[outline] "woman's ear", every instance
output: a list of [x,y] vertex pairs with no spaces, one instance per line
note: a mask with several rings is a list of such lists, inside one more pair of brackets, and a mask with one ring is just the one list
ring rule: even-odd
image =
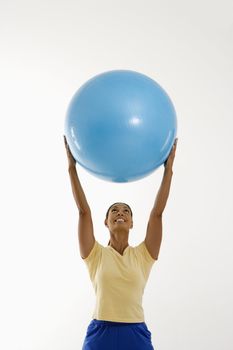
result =
[[107,220],[106,218],[104,222],[105,226],[109,226],[107,224]]

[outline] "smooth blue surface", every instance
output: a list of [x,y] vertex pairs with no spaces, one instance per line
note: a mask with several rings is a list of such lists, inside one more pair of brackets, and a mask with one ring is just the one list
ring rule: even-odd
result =
[[85,338],[83,343],[82,350],[154,350],[152,343],[151,335],[152,335],[145,322],[133,323],[127,323],[92,319],[88,326]]
[[92,174],[104,180],[116,182],[124,182],[135,181],[148,175],[164,163],[170,152],[177,133],[177,122],[175,110],[169,97],[160,85],[150,78],[140,73],[127,70],[114,70],[97,75],[86,82],[74,95],[69,105],[65,121],[65,134],[72,153],[77,162]]

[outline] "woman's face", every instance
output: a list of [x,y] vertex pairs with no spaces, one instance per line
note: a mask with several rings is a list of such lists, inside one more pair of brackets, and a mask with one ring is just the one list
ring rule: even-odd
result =
[[105,221],[105,223],[109,228],[112,227],[122,226],[128,229],[132,228],[133,225],[131,212],[129,207],[125,204],[121,203],[117,203],[110,207],[110,209],[108,214],[108,218]]

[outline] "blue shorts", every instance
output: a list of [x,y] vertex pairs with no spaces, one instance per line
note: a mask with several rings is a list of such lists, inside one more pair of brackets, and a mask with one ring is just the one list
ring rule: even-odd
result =
[[154,350],[151,340],[151,332],[149,331],[145,322],[134,323],[130,323],[107,321],[102,320],[92,319],[88,326],[82,349],[83,350]]

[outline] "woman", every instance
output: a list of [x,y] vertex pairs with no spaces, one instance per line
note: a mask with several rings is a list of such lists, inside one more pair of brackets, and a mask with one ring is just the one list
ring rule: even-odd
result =
[[150,215],[145,238],[139,245],[132,247],[128,244],[129,231],[133,226],[133,216],[131,208],[125,203],[115,203],[111,205],[106,214],[105,225],[109,230],[110,236],[109,245],[105,247],[95,240],[91,212],[76,171],[76,162],[72,155],[64,135],[64,138],[68,160],[68,169],[73,193],[79,212],[78,238],[81,256],[87,267],[96,295],[96,303],[91,322],[88,326],[82,350],[153,350],[151,339],[151,334],[145,322],[142,304],[142,297],[152,266],[158,258],[162,236],[162,215],[168,198],[173,172],[172,168],[176,150],[177,138],[175,141],[169,156],[164,165],[164,172],[163,179]]

